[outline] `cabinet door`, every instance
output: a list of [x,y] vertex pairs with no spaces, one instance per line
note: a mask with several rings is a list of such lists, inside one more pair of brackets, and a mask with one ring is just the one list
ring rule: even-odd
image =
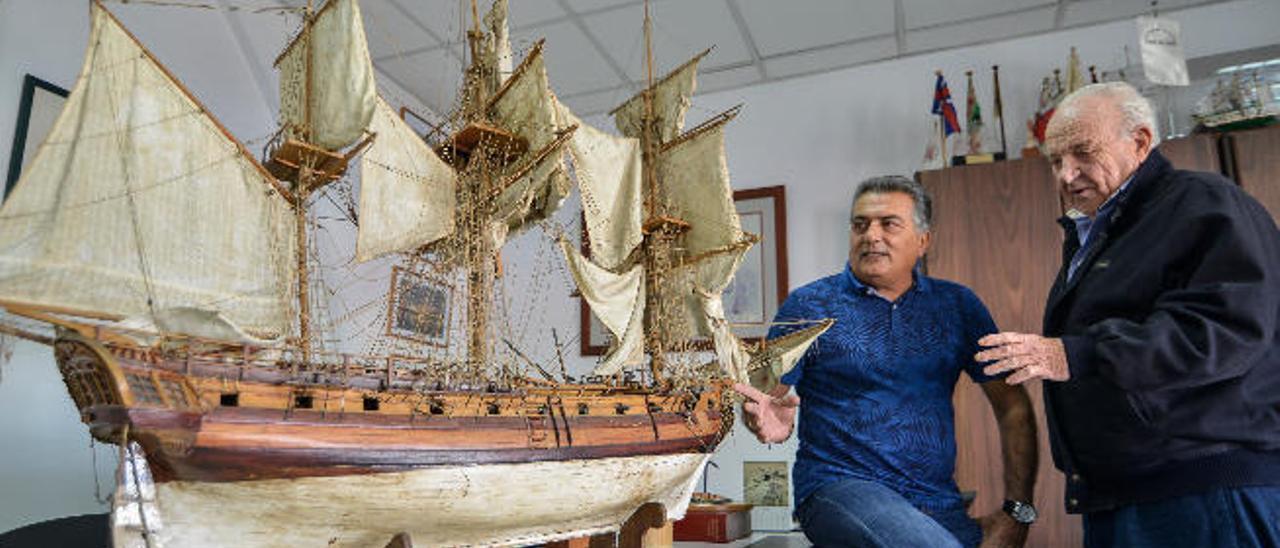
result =
[[1232,151],[1234,175],[1239,184],[1266,207],[1276,221],[1280,223],[1280,125],[1266,128],[1232,133],[1227,136],[1229,146]]
[[[1055,221],[1062,212],[1047,162],[1042,157],[924,172],[917,176],[934,198],[933,242],[927,256],[928,275],[967,285],[984,301],[1000,329],[1040,334],[1045,300],[1060,263],[1062,235]],[[957,481],[961,489],[978,491],[970,513],[975,517],[999,510],[1004,495],[999,431],[983,390],[963,376],[956,389]],[[1031,529],[1027,546],[1078,546],[1082,544],[1080,518],[1064,513],[1064,476],[1052,465],[1039,382],[1026,385],[1036,411],[1040,457],[1034,504],[1041,512],[1041,518]]]
[[1161,153],[1178,169],[1221,173],[1221,164],[1219,158],[1218,141],[1220,137],[1216,134],[1200,134],[1163,141],[1158,147]]

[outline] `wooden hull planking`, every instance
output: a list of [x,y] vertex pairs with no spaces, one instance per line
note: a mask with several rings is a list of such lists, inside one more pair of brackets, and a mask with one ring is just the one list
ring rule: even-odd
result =
[[732,414],[721,400],[723,387],[713,387],[701,394],[663,395],[639,388],[598,385],[528,386],[513,391],[386,388],[371,390],[354,383],[340,385],[274,378],[285,375],[277,370],[159,357],[151,351],[65,334],[55,345],[60,371],[94,436],[116,443],[131,439],[143,447],[154,481],[159,522],[152,529],[160,546],[383,546],[397,533],[406,532],[421,545],[516,545],[540,543],[614,531],[643,504],[660,503],[672,520],[682,516],[700,469],[731,424]]

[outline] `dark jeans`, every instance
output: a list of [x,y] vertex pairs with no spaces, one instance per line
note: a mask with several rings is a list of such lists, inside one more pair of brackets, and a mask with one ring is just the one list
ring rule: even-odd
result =
[[1220,489],[1202,494],[1185,496],[1148,503],[1125,506],[1114,510],[1086,514],[1083,521],[1086,548],[1120,547],[1131,548],[1159,547],[1164,548],[1193,548],[1280,547],[1280,487],[1249,487],[1232,489]]
[[874,482],[852,479],[848,479],[824,486],[807,497],[795,511],[806,537],[817,546],[824,548],[842,547],[907,548],[915,547],[946,548],[962,546],[956,535],[941,523],[946,523],[965,538],[967,546],[975,546],[981,541],[981,530],[961,509],[949,514],[932,517],[922,512],[893,490]]

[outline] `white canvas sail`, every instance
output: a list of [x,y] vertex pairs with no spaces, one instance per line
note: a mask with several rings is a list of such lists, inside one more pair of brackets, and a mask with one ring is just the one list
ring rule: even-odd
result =
[[513,62],[513,55],[510,43],[508,27],[508,0],[495,0],[489,11],[484,17],[484,23],[487,33],[483,50],[485,58],[482,64],[493,69],[493,78],[491,85],[495,88],[508,78],[512,72]]
[[750,353],[749,372],[750,384],[756,388],[767,393],[777,385],[782,376],[791,371],[813,342],[834,324],[834,320],[827,319],[818,322],[813,325],[767,341],[758,349]]
[[582,256],[568,241],[561,240],[559,244],[578,288],[592,311],[612,334],[617,342],[593,374],[611,375],[626,365],[641,361],[643,349],[643,317],[645,298],[644,272],[640,264],[621,274],[608,271]]
[[593,261],[611,270],[623,262],[643,240],[641,190],[641,153],[639,139],[613,136],[588,125],[557,101],[558,114],[562,126],[579,126],[568,145],[581,198],[584,218]]
[[717,318],[723,319],[722,293],[740,266],[743,257],[754,241],[748,237],[739,242],[692,259],[661,277],[659,289],[664,300],[680,307],[680,316],[673,316],[672,325],[665,329],[670,340],[680,341],[715,335],[713,320]]
[[150,317],[167,310],[188,308],[217,312],[237,326],[268,337],[293,331],[294,222],[291,207],[274,189],[275,182],[247,152],[96,2],[91,9],[92,28],[84,67],[60,117],[0,213],[0,298],[48,307],[62,307],[111,315]]
[[[282,123],[290,137],[301,138],[300,128],[310,127],[309,142],[331,150],[344,148],[359,139],[373,116],[377,101],[375,76],[357,0],[331,0],[317,12],[314,19],[286,49],[276,63],[280,76],[280,107]],[[307,71],[309,67],[311,76],[308,84]]]
[[454,223],[456,174],[380,97],[369,130],[376,135],[374,142],[362,155],[359,218],[356,258],[362,262],[390,253],[411,250],[453,233]]
[[693,227],[685,234],[686,255],[694,256],[733,245],[743,239],[739,218],[735,208],[724,149],[723,121],[681,141],[663,152],[656,169],[663,193],[660,198],[668,214],[682,219]]
[[497,198],[496,223],[493,229],[496,243],[500,245],[510,233],[517,232],[527,224],[549,217],[561,204],[570,191],[570,184],[564,171],[561,128],[557,123],[555,100],[550,90],[540,42],[533,49],[510,79],[490,103],[489,111],[492,118],[501,128],[527,140],[529,149],[523,156],[506,169],[505,187]]
[[[709,52],[709,49],[691,59],[654,84],[650,90],[653,95],[653,108],[660,142],[667,142],[679,135],[684,125],[686,113],[691,103],[691,98],[696,88],[697,63]],[[616,126],[623,135],[639,138],[642,134],[643,122],[646,110],[643,92],[634,96],[613,111]]]

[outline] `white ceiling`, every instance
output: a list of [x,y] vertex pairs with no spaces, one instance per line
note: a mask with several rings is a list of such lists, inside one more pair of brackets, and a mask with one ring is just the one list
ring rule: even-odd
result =
[[[715,48],[700,66],[699,92],[720,91],[898,57],[1128,18],[1151,10],[1150,0],[651,0],[654,57],[658,76],[709,46]],[[543,37],[547,40],[545,54],[552,87],[564,102],[584,116],[606,111],[636,92],[644,78],[643,0],[509,0],[512,47],[519,53]],[[388,78],[436,112],[450,112],[466,58],[463,30],[470,25],[470,0],[364,0],[362,6],[373,59],[383,78]],[[1226,0],[1161,0],[1158,9],[1166,11],[1219,2]],[[481,12],[488,8],[489,0],[479,0]],[[305,0],[281,0],[296,7]]]

